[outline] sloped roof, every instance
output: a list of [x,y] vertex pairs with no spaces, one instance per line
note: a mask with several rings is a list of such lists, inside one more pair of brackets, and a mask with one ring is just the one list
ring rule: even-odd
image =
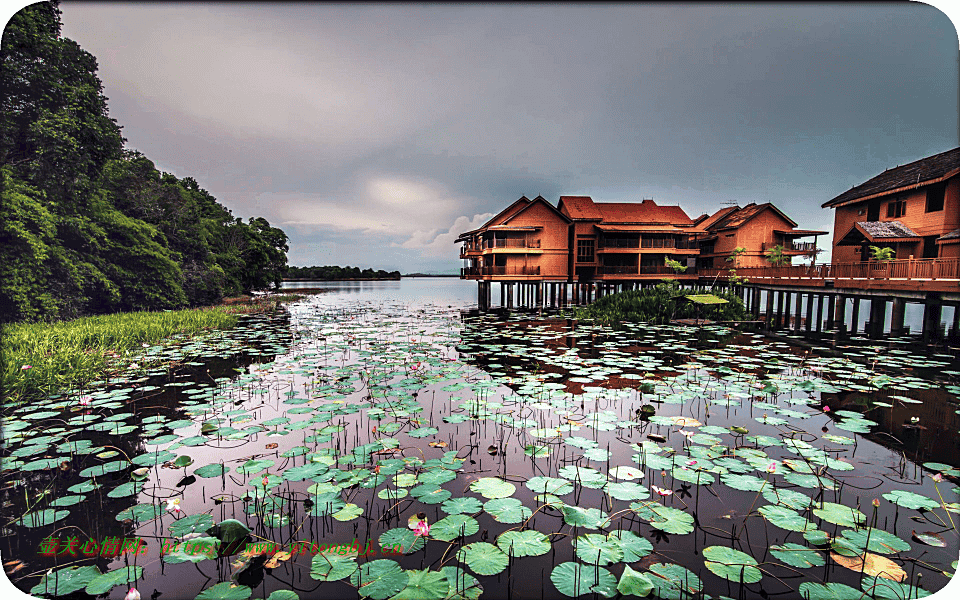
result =
[[518,200],[496,215],[478,229],[481,230],[495,224],[499,224],[504,222],[531,203],[532,201],[522,195]]
[[659,206],[652,200],[646,199],[639,203],[598,203],[594,205],[600,210],[603,224],[622,223],[630,223],[669,224],[677,226],[692,226],[693,222],[680,206]]
[[795,222],[771,203],[767,203],[759,204],[751,203],[743,207],[731,207],[735,210],[730,211],[719,219],[715,220],[712,225],[708,225],[705,227],[711,230],[728,229],[734,229],[741,226],[764,211],[770,209],[779,215],[794,228],[798,224]]
[[943,235],[938,238],[937,243],[943,242],[947,243],[951,243],[955,242],[960,241],[960,228]]
[[900,221],[868,221],[864,222],[857,222],[856,226],[866,234],[875,239],[892,238],[921,237]]
[[729,214],[731,211],[739,210],[739,206],[729,206],[720,209],[711,216],[703,215],[694,222],[702,229],[708,229],[718,221]]
[[595,220],[600,221],[604,224],[667,224],[677,226],[692,226],[693,222],[680,206],[659,206],[651,199],[645,199],[638,203],[632,202],[595,202],[588,196],[561,196],[559,205],[560,210],[566,212],[573,220]]
[[915,242],[921,239],[919,235],[899,221],[866,221],[864,222],[856,222],[852,228],[841,239],[837,244],[839,246],[858,245],[865,239],[871,242]]
[[579,220],[596,219],[598,220],[602,218],[599,210],[596,205],[589,196],[561,196],[559,200],[558,207],[563,212],[565,208],[567,213],[572,219]]
[[842,205],[872,197],[894,193],[934,183],[960,173],[960,147],[890,169],[822,204],[824,208],[834,208]]
[[508,224],[513,219],[532,207],[537,204],[542,204],[549,208],[554,213],[567,223],[571,222],[571,219],[560,211],[539,194],[534,200],[528,202],[527,204],[504,219],[501,224]]

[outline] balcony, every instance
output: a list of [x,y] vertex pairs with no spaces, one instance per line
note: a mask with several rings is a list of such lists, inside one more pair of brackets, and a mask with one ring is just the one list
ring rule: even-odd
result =
[[[815,242],[802,242],[792,241],[783,244],[783,252],[788,253],[797,253],[812,254],[817,252],[817,246]],[[765,242],[761,244],[761,251],[764,252],[782,244],[770,244]]]
[[490,265],[482,267],[475,267],[461,268],[461,278],[493,276],[509,276],[513,275],[522,276],[535,276],[540,275],[540,266],[497,266]]
[[460,258],[465,258],[469,256],[474,256],[479,255],[482,251],[481,245],[479,244],[467,244],[463,246],[460,250]]
[[665,265],[601,265],[597,271],[598,275],[665,275],[675,276],[691,275],[696,273],[696,267],[688,267],[683,273],[676,273],[673,268]]
[[488,238],[483,241],[483,249],[490,249],[513,248],[530,248],[539,249],[541,245],[541,239],[530,240],[523,238]]
[[611,249],[635,249],[639,248],[639,239],[623,238],[601,238],[598,242],[598,250]]

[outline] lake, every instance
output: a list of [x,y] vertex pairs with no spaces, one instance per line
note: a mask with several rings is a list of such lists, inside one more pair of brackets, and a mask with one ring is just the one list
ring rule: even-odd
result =
[[248,317],[235,330],[146,348],[124,374],[106,385],[3,409],[1,549],[9,579],[33,595],[123,598],[131,584],[151,599],[437,598],[557,598],[630,594],[662,598],[901,598],[923,596],[944,587],[956,568],[960,537],[956,530],[960,372],[952,357],[864,343],[847,350],[859,362],[826,356],[748,331],[631,324],[618,330],[575,323],[570,312],[476,312],[476,284],[449,277],[376,282],[301,282],[286,286],[328,289],[270,315]]

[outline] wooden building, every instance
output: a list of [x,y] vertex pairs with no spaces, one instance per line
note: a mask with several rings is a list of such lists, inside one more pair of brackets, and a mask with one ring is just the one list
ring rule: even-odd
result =
[[461,271],[461,277],[467,279],[510,281],[523,281],[564,280],[568,279],[569,247],[568,243],[570,220],[540,195],[533,200],[522,197],[477,229],[460,234],[455,243],[463,242],[459,256],[466,261]]
[[[743,207],[731,206],[722,208],[712,215],[703,215],[694,222],[696,227],[706,232],[700,238],[700,265],[704,268],[728,268],[733,266],[725,260],[738,248],[744,249],[737,259],[737,267],[762,267],[771,266],[766,253],[780,245],[785,265],[790,265],[793,257],[815,257],[817,252],[817,236],[826,235],[826,231],[796,229],[798,224],[771,203],[758,204],[752,203]],[[799,241],[811,236],[813,241]]]
[[[659,206],[651,199],[645,199],[638,203],[596,203],[588,196],[561,196],[557,210],[571,220],[570,251],[570,271],[577,281],[631,281],[658,280],[667,278],[696,280],[696,257],[699,253],[697,238],[701,232],[680,206]],[[667,265],[667,259],[679,263],[680,269]]]
[[869,246],[892,248],[897,259],[960,258],[960,148],[951,150],[890,169],[824,203],[823,207],[836,209],[833,245],[833,263],[846,263],[870,260]]

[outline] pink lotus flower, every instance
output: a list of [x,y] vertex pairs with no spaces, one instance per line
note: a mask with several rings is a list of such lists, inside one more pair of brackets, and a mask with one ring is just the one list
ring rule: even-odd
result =
[[125,594],[124,600],[141,600],[141,595],[136,588],[131,587],[126,595]]
[[429,534],[430,528],[429,524],[424,521],[425,520],[420,520],[417,525],[414,529],[415,534],[418,536],[428,536]]
[[872,504],[874,507],[878,507],[880,506],[880,502],[879,499],[875,498],[872,500]]
[[822,407],[822,411],[825,412],[830,412],[831,409],[830,408],[827,404]]
[[92,400],[90,396],[81,396],[78,400],[78,404],[82,406],[89,406]]
[[182,510],[179,505],[180,505],[180,499],[179,498],[175,499],[171,499],[167,500],[167,510],[176,514],[182,512]]
[[655,485],[652,485],[651,488],[654,492],[661,496],[668,496],[673,494],[673,491],[669,489],[664,489],[659,487]]
[[771,461],[768,465],[766,469],[768,473],[775,473],[777,468],[777,464],[779,464],[775,461]]
[[935,474],[930,477],[937,483],[942,482],[943,479],[942,474],[938,473]]
[[21,366],[20,370],[27,370],[33,368],[32,365],[25,365]]

